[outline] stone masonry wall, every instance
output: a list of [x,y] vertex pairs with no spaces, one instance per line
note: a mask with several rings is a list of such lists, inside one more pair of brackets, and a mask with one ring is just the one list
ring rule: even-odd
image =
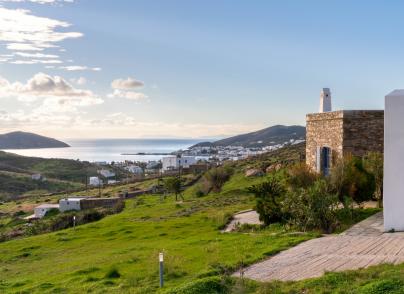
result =
[[343,138],[343,111],[330,112],[309,114],[306,117],[306,164],[315,171],[316,167],[316,159],[317,147],[330,147],[334,154],[340,155],[342,154]]
[[350,154],[358,156],[363,156],[369,151],[383,152],[384,130],[384,110],[350,110],[348,111],[337,111],[322,113],[308,114],[306,117],[306,164],[312,169],[316,170],[316,157],[317,147],[329,147],[332,149],[333,157]]
[[343,155],[350,154],[358,156],[362,156],[370,151],[374,151],[383,153],[384,143],[384,110],[364,110],[358,111],[352,110],[354,111],[344,111],[344,116],[343,120],[344,124],[343,147]]

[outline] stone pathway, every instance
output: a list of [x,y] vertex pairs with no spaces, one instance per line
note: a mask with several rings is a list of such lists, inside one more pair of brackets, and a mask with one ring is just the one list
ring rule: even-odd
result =
[[256,211],[252,210],[246,210],[248,211],[243,211],[238,213],[234,215],[232,220],[226,227],[223,231],[224,232],[229,232],[234,231],[237,225],[244,224],[261,224],[258,213]]
[[[404,262],[404,233],[383,233],[383,218],[382,213],[378,213],[357,224],[350,229],[339,235],[332,235],[304,242],[297,246],[282,252],[269,259],[255,264],[243,270],[245,278],[261,281],[281,280],[282,281],[293,281],[322,276],[325,272],[351,270],[368,267],[374,265],[385,263],[389,263],[396,264]],[[233,276],[240,276],[240,272],[236,272]]]

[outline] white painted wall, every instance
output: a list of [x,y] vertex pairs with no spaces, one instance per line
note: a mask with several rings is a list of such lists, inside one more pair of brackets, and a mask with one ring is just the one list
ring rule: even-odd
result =
[[384,193],[383,197],[384,207],[384,228],[386,232],[393,229],[396,231],[404,231],[404,90],[395,90],[385,97],[384,130]]
[[81,210],[80,204],[81,198],[68,198],[66,199],[61,199],[59,202],[59,208],[61,212],[72,210]]
[[323,88],[320,94],[320,102],[319,111],[320,113],[333,111],[332,110],[331,95],[330,89],[328,88]]
[[166,157],[162,157],[162,167],[163,171],[171,170],[175,170],[179,168],[180,166],[183,168],[189,168],[190,164],[194,164],[198,161],[197,160],[194,156],[183,156],[179,158],[175,156],[170,156]]

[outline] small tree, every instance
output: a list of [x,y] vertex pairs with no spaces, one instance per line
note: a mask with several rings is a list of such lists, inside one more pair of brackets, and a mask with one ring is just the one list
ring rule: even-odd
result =
[[167,191],[175,194],[175,200],[178,201],[178,195],[183,201],[184,199],[181,193],[181,179],[178,177],[171,177],[169,178],[164,180],[164,186]]
[[285,192],[284,186],[275,178],[271,177],[265,182],[249,187],[248,191],[254,194],[256,199],[256,210],[259,215],[259,219],[264,222],[265,225],[268,225],[272,223],[279,222],[283,220],[282,206],[282,200],[284,196]]
[[383,154],[378,152],[368,152],[364,158],[364,166],[366,170],[372,174],[373,174],[375,182],[375,189],[374,196],[375,198],[378,202],[378,206],[382,208],[383,192]]

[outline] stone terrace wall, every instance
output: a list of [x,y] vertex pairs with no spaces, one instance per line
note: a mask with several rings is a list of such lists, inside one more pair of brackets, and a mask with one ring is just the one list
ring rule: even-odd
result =
[[358,156],[362,156],[370,151],[374,151],[383,153],[384,131],[384,110],[353,110],[349,111],[343,111],[343,120],[344,124],[343,137],[343,154],[350,154]]
[[343,142],[343,111],[335,111],[331,112],[308,114],[306,117],[306,163],[311,169],[316,169],[316,154],[318,146],[331,148],[333,153],[339,156],[342,155],[343,149],[342,150]]

